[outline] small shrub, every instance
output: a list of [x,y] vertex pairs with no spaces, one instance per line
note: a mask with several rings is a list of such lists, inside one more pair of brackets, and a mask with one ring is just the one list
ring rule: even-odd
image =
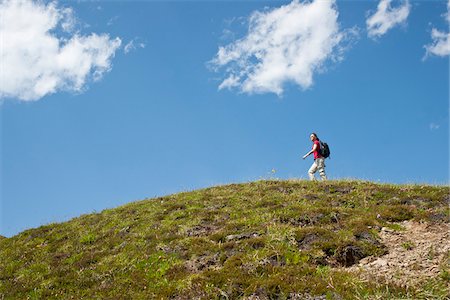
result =
[[89,234],[86,234],[82,236],[81,235],[80,242],[82,244],[91,244],[95,242],[96,240],[96,235],[92,233],[87,233]]

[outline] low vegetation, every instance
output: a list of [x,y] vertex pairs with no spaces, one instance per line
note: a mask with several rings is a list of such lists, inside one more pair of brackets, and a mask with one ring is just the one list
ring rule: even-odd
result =
[[[339,181],[319,182],[269,180],[215,187],[131,203],[117,208],[78,217],[67,222],[48,225],[25,231],[11,238],[0,239],[0,299],[238,299],[242,298],[267,299],[449,299],[449,265],[442,264],[441,276],[430,278],[414,288],[392,283],[381,278],[370,282],[364,281],[345,269],[368,256],[381,256],[387,251],[378,235],[382,227],[401,230],[394,222],[409,220],[432,222],[449,222],[449,188],[441,186],[377,184],[359,181]],[[415,246],[412,241],[403,246],[407,249]]]

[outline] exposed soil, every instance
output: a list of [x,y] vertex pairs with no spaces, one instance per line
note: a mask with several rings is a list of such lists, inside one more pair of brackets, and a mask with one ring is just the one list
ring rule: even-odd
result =
[[193,227],[186,230],[186,235],[189,236],[203,236],[211,234],[215,231],[217,230],[217,226],[212,225],[208,224],[203,224],[201,225],[197,225]]
[[382,228],[380,235],[381,241],[387,248],[388,253],[380,257],[367,257],[359,261],[359,263],[346,269],[354,272],[361,272],[362,277],[368,280],[375,278],[381,278],[399,285],[406,286],[412,286],[424,280],[438,276],[442,269],[449,269],[450,241],[450,227],[448,223],[421,223],[410,221],[395,223],[401,226],[406,230],[394,230],[387,228]]

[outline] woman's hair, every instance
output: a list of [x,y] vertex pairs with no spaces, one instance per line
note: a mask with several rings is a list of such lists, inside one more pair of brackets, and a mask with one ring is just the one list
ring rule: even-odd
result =
[[318,138],[317,134],[313,132],[313,133],[310,134],[313,135],[314,135],[317,140]]

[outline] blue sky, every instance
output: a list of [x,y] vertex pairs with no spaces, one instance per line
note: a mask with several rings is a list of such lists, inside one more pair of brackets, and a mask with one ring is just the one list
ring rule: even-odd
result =
[[[306,5],[319,2],[261,1],[60,1],[41,6],[43,15],[47,10],[57,15],[59,22],[44,33],[58,39],[61,45],[73,43],[72,51],[50,47],[52,43],[24,30],[29,23],[45,19],[28,17],[22,28],[17,25],[11,40],[15,41],[21,29],[29,38],[27,49],[38,49],[33,65],[25,65],[23,56],[35,54],[15,49],[20,42],[9,42],[8,26],[3,27],[3,65],[0,112],[1,116],[1,235],[12,236],[23,230],[52,222],[61,222],[76,216],[118,206],[136,200],[221,184],[252,181],[266,178],[305,179],[313,158],[300,159],[310,148],[309,133],[315,132],[330,145],[332,154],[326,162],[328,177],[332,179],[352,178],[393,183],[449,184],[449,48],[440,48],[439,38],[448,38],[447,1],[393,1],[388,11],[378,13],[378,27],[370,27],[367,20],[381,9],[378,1],[338,1],[317,11],[337,18],[325,28],[330,34],[321,40],[317,52],[312,41],[301,50],[296,43],[308,42],[309,35],[303,35],[290,25],[282,28],[283,18],[301,16]],[[283,30],[293,31],[281,45],[290,44],[300,62],[289,61],[287,66],[261,63],[261,56]],[[324,25],[309,14],[304,17],[312,36],[324,32]],[[1,9],[10,9],[12,17],[30,2],[11,8],[6,0]],[[398,9],[398,23],[381,18]],[[5,56],[11,48],[22,57]],[[260,33],[265,23],[273,32]],[[400,7],[408,8],[406,17],[400,15]],[[236,80],[228,85],[222,83],[233,76]],[[270,70],[266,74],[256,73],[263,69]],[[278,24],[268,22],[276,16]],[[290,35],[303,38],[289,40]],[[219,59],[220,48],[224,56]]]

